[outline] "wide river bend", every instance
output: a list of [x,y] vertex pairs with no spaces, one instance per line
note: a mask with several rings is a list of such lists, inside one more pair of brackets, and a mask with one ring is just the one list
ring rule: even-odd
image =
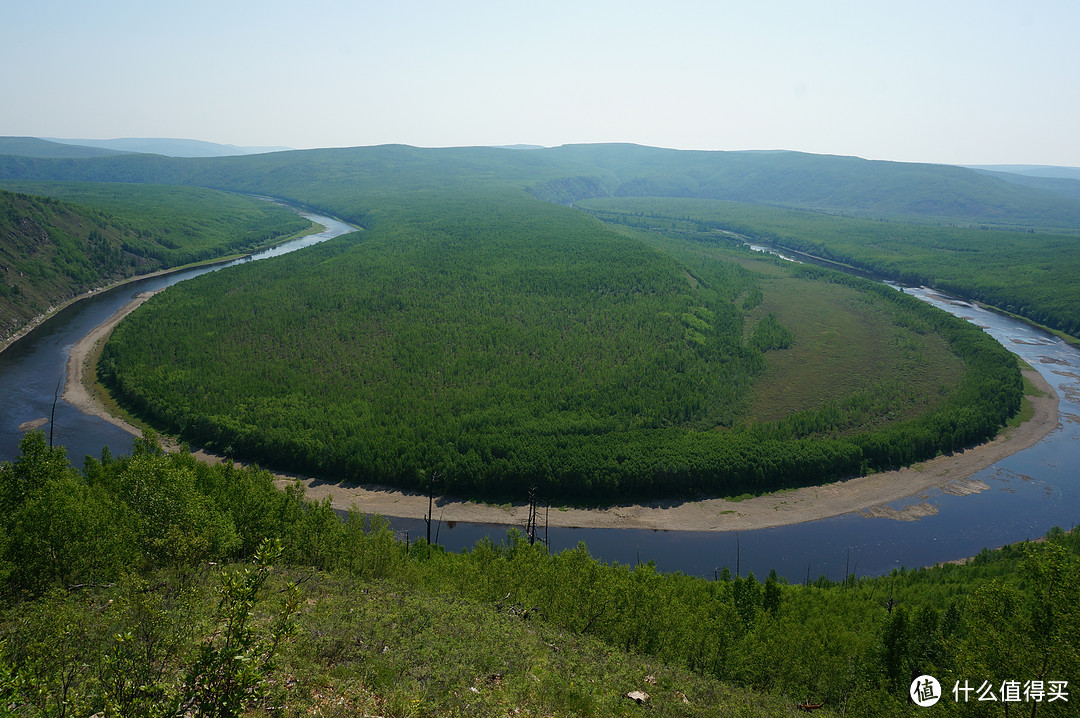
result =
[[[1037,445],[1004,459],[971,477],[988,488],[973,495],[955,496],[934,488],[889,506],[899,511],[916,504],[934,509],[916,521],[900,521],[854,513],[811,522],[742,532],[701,532],[619,529],[552,528],[549,545],[555,552],[584,541],[593,555],[606,562],[655,561],[659,569],[711,577],[721,567],[764,575],[772,568],[792,582],[824,575],[835,580],[852,571],[860,575],[879,575],[900,567],[918,567],[974,555],[984,548],[1040,537],[1053,526],[1073,527],[1080,519],[1080,352],[1053,336],[992,311],[921,288],[905,288],[909,293],[979,325],[1038,370],[1060,395],[1059,426]],[[141,292],[155,291],[192,277],[244,262],[283,254],[354,230],[333,218],[308,215],[326,230],[230,263],[139,280],[70,304],[0,354],[0,460],[14,460],[24,431],[19,426],[49,416],[58,382],[64,375],[69,350],[81,338]],[[56,404],[55,442],[64,445],[76,466],[85,455],[98,456],[105,445],[116,455],[131,451],[132,435],[61,400]],[[439,523],[438,542],[452,550],[470,547],[484,535],[501,541],[509,527],[504,525]],[[394,528],[418,538],[426,533],[423,520],[391,519]]]

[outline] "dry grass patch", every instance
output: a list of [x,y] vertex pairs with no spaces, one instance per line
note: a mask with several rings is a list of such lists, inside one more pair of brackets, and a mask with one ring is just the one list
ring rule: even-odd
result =
[[963,372],[963,365],[938,334],[920,333],[895,324],[883,302],[844,286],[784,277],[762,278],[765,301],[749,316],[748,332],[757,320],[771,312],[796,335],[796,342],[786,350],[768,352],[769,369],[755,382],[749,418],[760,421],[778,420],[796,411],[812,410],[861,392],[890,393],[888,416],[866,417],[876,425],[911,417],[939,404],[944,390],[954,385]]

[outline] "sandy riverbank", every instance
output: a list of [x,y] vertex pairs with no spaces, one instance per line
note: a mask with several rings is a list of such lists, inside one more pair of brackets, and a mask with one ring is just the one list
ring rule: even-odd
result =
[[[669,500],[620,505],[602,509],[552,508],[546,518],[552,527],[623,528],[698,531],[742,531],[811,521],[853,512],[900,520],[912,520],[935,513],[937,508],[926,500],[898,513],[885,504],[921,494],[936,486],[953,495],[973,494],[991,488],[971,475],[1012,454],[1034,445],[1058,426],[1058,397],[1037,371],[1026,371],[1026,375],[1044,395],[1030,398],[1034,405],[1034,417],[1016,428],[1006,430],[991,442],[948,456],[942,456],[904,469],[879,473],[830,484],[780,492],[735,502],[719,498],[690,501]],[[345,508],[354,505],[363,512],[410,518],[424,518],[429,507],[426,495],[403,492],[389,488],[335,484],[305,479],[308,497],[320,500],[330,495],[334,507]],[[444,521],[454,521],[525,525],[528,513],[528,505],[498,506],[472,503],[448,497],[438,497],[434,515]]]
[[232,255],[227,257],[159,270],[154,272],[128,277],[105,286],[92,289],[49,309],[29,321],[10,336],[0,341],[0,353],[17,341],[31,332],[45,321],[66,308],[81,301],[124,285],[152,278],[181,272],[202,266],[209,266],[231,262],[246,255]]
[[[1034,445],[1058,426],[1058,396],[1036,370],[1024,374],[1043,394],[1028,398],[1034,405],[1034,416],[1018,427],[1006,430],[991,442],[948,456],[941,456],[911,467],[819,486],[802,488],[735,502],[717,498],[691,501],[670,500],[612,506],[607,508],[553,508],[547,516],[551,526],[706,531],[749,530],[811,521],[852,512],[901,520],[913,520],[936,512],[936,507],[925,500],[898,513],[885,504],[921,494],[936,486],[951,494],[969,494],[989,489],[985,483],[969,478],[975,473],[1012,454]],[[279,485],[298,480],[306,485],[307,496],[318,501],[330,496],[334,507],[345,509],[354,506],[364,512],[404,518],[424,518],[428,509],[427,495],[384,487],[341,484],[278,474]],[[95,346],[107,337],[118,322],[153,294],[143,292],[71,348],[64,399],[84,412],[101,417],[137,436],[141,431],[107,412],[87,389],[87,362],[96,356]],[[435,515],[445,521],[525,525],[528,509],[525,504],[496,506],[437,496]],[[199,451],[196,456],[214,463],[222,458]]]
[[93,329],[71,348],[66,367],[65,389],[62,398],[84,413],[101,418],[136,436],[141,436],[143,431],[124,420],[109,413],[89,390],[93,380],[93,367],[88,364],[96,359],[98,345],[106,339],[121,320],[156,293],[147,291],[136,295],[104,322]]

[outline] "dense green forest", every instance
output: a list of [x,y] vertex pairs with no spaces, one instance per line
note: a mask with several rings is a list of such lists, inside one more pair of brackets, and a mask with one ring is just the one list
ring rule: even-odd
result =
[[311,222],[280,206],[253,198],[198,188],[139,185],[24,182],[0,184],[0,198],[0,344],[37,316],[92,289],[100,288],[132,276],[247,251],[279,241],[309,227]]
[[[965,565],[893,571],[888,576],[793,584],[778,577],[733,576],[727,568],[713,580],[657,572],[651,564],[607,565],[592,559],[583,545],[554,555],[519,532],[456,555],[421,541],[401,542],[380,519],[353,511],[343,520],[326,504],[306,502],[301,488],[275,489],[270,473],[253,468],[202,464],[186,453],[163,453],[152,436],[138,441],[132,456],[89,458],[79,472],[38,433],[30,433],[17,460],[0,467],[0,711],[14,716],[166,716],[541,715],[784,716],[796,713],[796,704],[822,705],[819,715],[910,716],[908,689],[913,678],[927,673],[939,679],[944,696],[934,710],[942,715],[1073,715],[1080,672],[1080,537],[1054,530],[1047,540],[983,552]],[[650,695],[643,706],[626,696],[637,691]]]
[[[206,275],[153,298],[117,329],[101,356],[99,375],[125,407],[186,441],[267,465],[348,480],[421,488],[437,472],[442,490],[482,496],[521,495],[534,485],[546,496],[597,498],[699,492],[740,494],[806,484],[914,461],[987,439],[1019,408],[1022,387],[1014,358],[980,330],[888,288],[810,269],[769,268],[801,279],[781,305],[823,283],[845,287],[832,301],[858,305],[857,317],[918,356],[932,339],[963,368],[951,385],[930,385],[917,397],[901,396],[913,385],[898,373],[887,386],[878,375],[836,400],[769,423],[746,421],[754,380],[766,370],[768,352],[781,351],[814,327],[785,327],[772,315],[755,316],[765,284],[756,273],[719,255],[694,258],[610,230],[579,213],[511,192],[427,194],[423,205],[385,203],[374,227],[288,258]],[[905,369],[912,378],[928,371],[926,362]],[[920,403],[914,416],[905,415],[912,401]]]
[[607,221],[658,230],[688,232],[699,238],[722,242],[724,231],[759,242],[775,244],[876,273],[908,284],[929,286],[989,304],[1075,336],[1080,334],[1080,238],[1073,234],[916,224],[893,221],[877,221],[722,201],[658,198],[609,198],[584,201],[575,205]]
[[[951,251],[964,236],[932,222],[955,221],[1062,228],[1076,227],[1080,206],[1064,197],[964,169],[783,153],[685,153],[619,144],[518,152],[488,148],[430,150],[393,146],[208,159],[129,155],[76,159],[0,156],[0,176],[90,181],[165,182],[270,194],[324,209],[366,229],[285,265],[245,268],[154,300],[130,319],[105,352],[101,376],[127,406],[161,428],[228,454],[336,477],[422,486],[437,472],[446,488],[479,495],[519,491],[532,484],[552,495],[595,497],[617,490],[636,494],[766,490],[902,464],[986,439],[1019,404],[1019,375],[1006,356],[902,299],[849,283],[827,301],[819,284],[840,281],[809,273],[763,278],[738,261],[600,228],[579,213],[552,205],[591,196],[648,194],[720,197],[869,216],[899,217]],[[868,329],[851,349],[861,364],[852,367],[817,351],[845,311],[857,324],[883,326],[875,346]],[[826,373],[852,385],[825,399],[802,390]],[[817,333],[800,323],[801,292],[823,310]],[[1068,287],[1066,274],[1041,286],[1044,298]],[[776,387],[798,378],[789,401]],[[928,250],[925,266],[944,266]],[[1000,271],[985,283],[1010,278]]]

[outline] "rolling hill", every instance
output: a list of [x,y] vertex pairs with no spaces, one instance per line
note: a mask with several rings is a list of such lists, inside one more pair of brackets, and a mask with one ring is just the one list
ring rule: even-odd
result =
[[224,158],[169,158],[145,155],[121,155],[75,161],[28,156],[0,146],[0,178],[193,184],[231,190],[267,193],[328,208],[333,207],[335,187],[343,182],[360,190],[378,190],[365,181],[385,173],[412,180],[414,188],[438,186],[443,183],[513,181],[543,199],[563,203],[603,196],[646,196],[718,199],[866,217],[928,222],[1080,229],[1080,201],[1043,189],[1018,184],[971,169],[951,166],[887,162],[789,152],[692,152],[627,145],[575,145],[524,152],[495,148],[422,149],[396,146],[297,151]]
[[195,140],[170,138],[123,138],[99,140],[93,139],[68,139],[44,138],[56,143],[136,153],[156,154],[174,157],[218,157],[254,154],[289,150],[285,147],[246,147]]
[[0,137],[0,155],[11,155],[28,157],[51,158],[84,158],[116,155],[124,152],[112,149],[65,144],[31,137],[10,137]]
[[0,191],[0,346],[36,318],[86,292],[103,287],[132,276],[250,250],[302,230],[311,224],[288,210],[260,200],[191,187],[184,188],[131,185],[27,183],[7,186],[20,192]]

